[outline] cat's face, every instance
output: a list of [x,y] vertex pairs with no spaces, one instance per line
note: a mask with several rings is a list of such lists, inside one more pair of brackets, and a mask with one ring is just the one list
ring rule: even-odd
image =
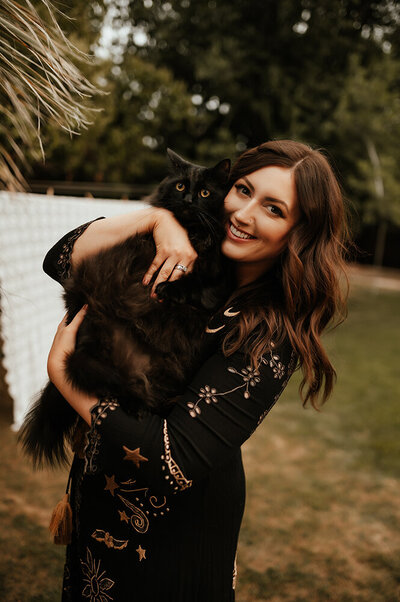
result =
[[227,185],[230,168],[230,159],[225,159],[213,167],[208,168],[188,162],[169,149],[167,150],[171,165],[171,174],[163,180],[158,188],[156,204],[177,213],[184,211],[196,211],[196,207],[210,215],[219,215],[223,205],[223,201],[227,192]]

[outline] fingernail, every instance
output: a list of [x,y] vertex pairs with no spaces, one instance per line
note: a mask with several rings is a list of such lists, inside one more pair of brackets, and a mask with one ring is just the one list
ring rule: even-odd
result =
[[83,307],[84,310],[86,311],[88,308],[88,304],[85,304]]
[[148,277],[144,277],[142,281],[143,285],[148,285],[150,280]]

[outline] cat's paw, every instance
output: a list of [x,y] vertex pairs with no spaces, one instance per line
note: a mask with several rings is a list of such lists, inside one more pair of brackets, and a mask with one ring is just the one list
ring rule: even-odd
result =
[[163,282],[157,285],[155,290],[157,297],[160,301],[171,301],[176,303],[183,304],[187,302],[187,292],[185,284],[181,281],[174,281],[172,282]]

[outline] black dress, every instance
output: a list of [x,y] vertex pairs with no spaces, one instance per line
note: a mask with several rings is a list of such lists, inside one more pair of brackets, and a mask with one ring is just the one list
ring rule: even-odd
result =
[[[183,395],[167,417],[151,414],[139,421],[126,414],[112,397],[101,399],[91,411],[92,422],[82,454],[75,454],[70,476],[74,528],[72,543],[67,547],[62,602],[226,602],[234,600],[237,541],[245,503],[245,483],[240,447],[261,422],[278,399],[294,370],[296,358],[288,344],[263,357],[256,371],[248,366],[241,350],[226,358],[220,348],[224,329],[229,320],[237,319],[240,309],[233,307],[214,316],[208,327],[207,357]],[[89,224],[84,224],[61,239],[46,255],[43,266],[46,273],[61,283],[70,270],[69,260],[74,242]]]

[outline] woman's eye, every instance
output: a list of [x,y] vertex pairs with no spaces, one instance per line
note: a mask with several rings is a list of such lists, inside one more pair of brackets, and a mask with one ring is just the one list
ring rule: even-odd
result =
[[181,192],[185,190],[185,184],[181,182],[178,182],[176,185],[176,189]]
[[251,195],[250,194],[250,191],[245,185],[239,184],[235,186],[238,192],[243,194],[247,196]]
[[202,189],[200,192],[201,197],[205,198],[209,197],[210,193],[211,192],[207,189]]
[[283,217],[283,214],[280,208],[274,205],[268,205],[267,208],[268,211],[273,214],[278,216]]

